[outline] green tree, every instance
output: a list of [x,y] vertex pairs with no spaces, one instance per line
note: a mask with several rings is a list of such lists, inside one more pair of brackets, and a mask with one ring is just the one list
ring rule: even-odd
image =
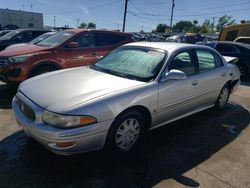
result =
[[94,29],[96,28],[96,24],[92,22],[89,22],[87,26],[87,28]]
[[218,18],[220,19],[218,19],[216,27],[217,31],[221,31],[225,26],[227,26],[235,24],[235,21],[232,16],[224,15],[220,17]]
[[210,33],[210,34],[214,33],[213,29],[213,25],[210,21],[209,19],[205,19],[205,20],[201,26],[199,32],[202,33]]
[[165,32],[167,28],[168,30],[170,27],[168,25],[164,24],[160,24],[162,23],[158,24],[155,30],[157,32],[161,32],[159,33],[164,32]]
[[79,27],[80,28],[87,28],[87,24],[84,22],[82,22]]
[[173,30],[177,32],[186,32],[190,31],[190,30],[193,25],[191,21],[181,21],[177,22],[173,27]]

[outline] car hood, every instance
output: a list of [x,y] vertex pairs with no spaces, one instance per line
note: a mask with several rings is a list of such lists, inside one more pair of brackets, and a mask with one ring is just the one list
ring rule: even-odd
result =
[[77,68],[69,69],[58,71],[53,72],[41,75],[27,80],[21,84],[19,89],[23,94],[41,107],[47,110],[54,112],[61,113],[65,113],[73,107],[75,106],[102,96],[126,89],[134,87],[145,84],[144,82],[132,80],[127,79],[97,71],[86,67],[79,67]]
[[35,45],[23,45],[19,46],[15,46],[10,48],[6,48],[6,49],[0,52],[0,56],[7,57],[15,56],[25,54],[32,54],[36,52],[49,49],[50,48],[46,47]]

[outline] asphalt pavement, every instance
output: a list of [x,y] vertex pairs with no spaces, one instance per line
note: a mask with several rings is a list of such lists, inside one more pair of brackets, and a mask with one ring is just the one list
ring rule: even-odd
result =
[[0,82],[0,188],[20,187],[31,188],[62,187],[66,188],[81,187],[107,188],[118,187],[155,187],[159,188],[176,187],[235,187],[246,188],[250,187],[250,118],[249,114],[250,110],[250,81],[246,80],[235,93],[231,95],[230,102],[224,111],[219,112],[213,108],[199,113],[149,132],[136,150],[129,154],[120,156],[121,155],[100,151],[70,156],[61,156],[54,154],[47,150],[41,145],[32,139],[27,138],[24,133],[15,121],[11,108],[11,101],[18,87],[6,85]]

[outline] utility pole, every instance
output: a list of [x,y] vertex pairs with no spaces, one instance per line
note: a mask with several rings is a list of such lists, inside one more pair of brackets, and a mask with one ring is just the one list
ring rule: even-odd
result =
[[213,21],[212,26],[213,28],[212,29],[214,30],[215,18],[217,17],[212,17]]
[[174,0],[172,0],[172,4],[171,17],[170,24],[170,28],[172,28],[173,18],[173,13],[175,5]]
[[77,17],[77,29],[79,26],[79,19]]
[[117,24],[117,29],[119,32],[119,24]]
[[141,27],[141,32],[143,33],[144,32],[143,28],[144,28],[143,24]]
[[123,33],[125,30],[126,16],[127,12],[127,8],[128,0],[125,0],[125,8],[124,13],[123,26],[123,31],[122,29]]
[[56,27],[56,16],[54,16],[54,30]]

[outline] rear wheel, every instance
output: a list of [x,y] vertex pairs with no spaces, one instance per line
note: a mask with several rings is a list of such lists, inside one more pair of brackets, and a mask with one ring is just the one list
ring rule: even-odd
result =
[[106,146],[109,150],[124,152],[128,152],[130,151],[136,146],[144,131],[145,123],[143,118],[141,114],[136,111],[130,111],[120,116],[115,120],[110,129],[107,137]]
[[225,109],[224,108],[226,105],[228,101],[230,94],[230,89],[228,84],[226,84],[222,89],[220,93],[216,102],[215,107],[219,110]]
[[32,77],[42,74],[53,71],[58,70],[56,67],[49,65],[45,65],[37,67],[31,74],[31,78]]

